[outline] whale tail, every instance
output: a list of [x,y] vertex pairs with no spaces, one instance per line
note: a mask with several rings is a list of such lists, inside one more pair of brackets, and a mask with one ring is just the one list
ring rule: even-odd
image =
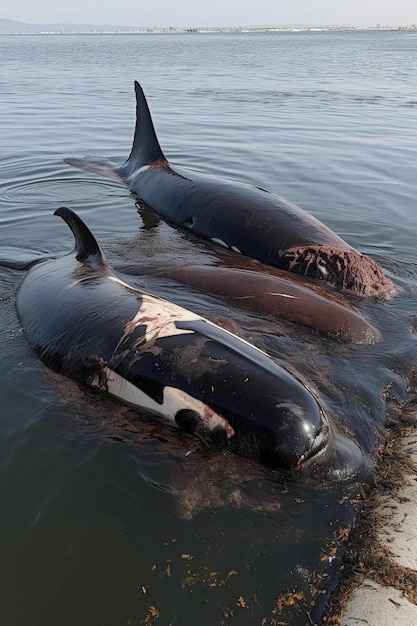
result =
[[70,209],[62,206],[53,213],[62,218],[69,226],[75,238],[75,250],[77,253],[76,257],[78,261],[82,263],[88,261],[92,266],[99,267],[109,268],[109,264],[105,255],[100,245],[90,230],[77,214]]

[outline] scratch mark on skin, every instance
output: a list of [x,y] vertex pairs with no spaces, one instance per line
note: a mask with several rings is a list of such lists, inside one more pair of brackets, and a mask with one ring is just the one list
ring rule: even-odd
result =
[[278,296],[291,299],[300,299],[296,296],[290,295],[290,294],[274,292],[269,292],[268,296],[269,295],[274,296]]
[[[127,288],[131,291],[137,292],[137,293],[141,294],[141,292],[130,285],[121,279],[116,276],[109,275],[107,278],[112,281],[120,285],[125,288]],[[64,292],[73,288],[82,282],[90,280],[91,278],[90,276],[86,276],[81,278],[77,279],[66,285],[63,289]]]
[[234,299],[237,300],[252,300],[256,297],[253,295],[247,295],[245,296],[235,296]]
[[124,287],[124,288],[128,288],[131,292],[132,291],[136,292],[142,295],[142,292],[141,292],[130,285],[121,279],[117,276],[113,276],[112,275],[108,276],[108,279]]
[[[279,296],[284,298],[293,299],[299,299],[299,297],[284,293],[272,292],[268,292],[268,293],[264,295],[275,296]],[[247,295],[245,296],[235,296],[234,299],[237,300],[250,300],[248,299],[254,300],[256,296],[252,295]]]

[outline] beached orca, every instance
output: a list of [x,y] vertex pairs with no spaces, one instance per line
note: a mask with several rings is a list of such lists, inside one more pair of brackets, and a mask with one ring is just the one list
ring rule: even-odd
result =
[[[133,286],[141,289],[144,275],[170,279],[216,297],[224,302],[262,315],[270,319],[280,320],[307,327],[325,336],[341,342],[372,345],[380,342],[382,337],[380,331],[374,326],[339,293],[323,284],[310,282],[301,276],[296,276],[272,266],[263,266],[263,271],[260,271],[259,263],[252,259],[240,257],[238,267],[229,266],[174,263],[156,265],[145,262],[116,261],[113,266],[119,275]],[[31,255],[17,248],[1,249],[0,265],[19,270],[28,270],[45,257]],[[229,255],[228,262],[232,261]]]
[[[374,326],[338,292],[323,283],[308,281],[305,277],[294,275],[274,267],[262,265],[257,261],[246,257],[237,257],[237,266],[230,265],[233,259],[229,253],[218,258],[230,264],[226,265],[172,262],[156,264],[135,255],[135,261],[115,261],[113,266],[120,277],[124,278],[133,287],[143,288],[143,275],[173,280],[214,296],[228,304],[260,314],[268,318],[301,325],[328,337],[342,342],[361,344],[376,344],[382,340],[381,332]],[[26,270],[45,258],[14,248],[1,248],[0,265],[19,270]]]
[[132,150],[128,160],[119,166],[104,159],[64,159],[69,165],[123,181],[137,196],[139,200],[168,221],[238,253],[258,259],[264,263],[319,279],[359,295],[387,299],[396,293],[395,288],[378,263],[354,249],[317,219],[296,205],[273,193],[250,185],[174,166],[167,160],[160,147],[145,96],[139,83],[135,82],[137,109],[136,126]]
[[169,278],[202,291],[216,296],[226,303],[276,319],[298,324],[314,330],[328,337],[344,342],[362,344],[377,344],[381,339],[381,334],[377,328],[371,324],[340,295],[335,291],[321,289],[321,285],[313,284],[308,285],[298,277],[292,276],[290,280],[287,272],[271,267],[264,271],[212,265],[186,265],[172,264],[168,267],[150,269],[145,264],[124,263],[118,268],[120,272],[129,276],[130,280],[147,273],[160,277]]
[[188,310],[134,288],[119,278],[110,266],[98,242],[82,220],[68,208],[60,208],[55,213],[69,225],[75,237],[75,251],[61,257],[37,262],[28,271],[18,291],[16,299],[17,312],[28,341],[43,362],[52,369],[119,398],[125,402],[167,418],[175,425],[210,439],[239,454],[261,461],[267,465],[291,469],[305,467],[325,456],[334,443],[332,426],[318,398],[294,376],[253,345]]

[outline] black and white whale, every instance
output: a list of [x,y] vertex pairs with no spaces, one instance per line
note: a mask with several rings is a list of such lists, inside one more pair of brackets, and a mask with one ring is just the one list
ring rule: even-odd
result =
[[167,301],[137,290],[119,278],[111,268],[100,246],[91,232],[78,216],[66,207],[55,211],[70,226],[75,238],[75,251],[61,257],[38,262],[29,269],[17,293],[16,302],[18,315],[28,341],[42,361],[53,370],[115,396],[128,403],[164,417],[177,426],[210,438],[237,453],[276,467],[289,468],[305,467],[326,455],[334,442],[330,421],[316,396],[295,377],[254,346],[192,312]]
[[357,251],[312,215],[294,204],[275,194],[247,184],[209,175],[180,167],[175,167],[167,160],[160,147],[142,88],[135,82],[137,107],[135,135],[130,156],[124,164],[119,166],[104,159],[64,159],[69,165],[123,181],[136,194],[139,200],[168,221],[238,253],[257,259],[264,263],[319,279],[359,295],[388,299],[396,293],[395,288],[378,263]]

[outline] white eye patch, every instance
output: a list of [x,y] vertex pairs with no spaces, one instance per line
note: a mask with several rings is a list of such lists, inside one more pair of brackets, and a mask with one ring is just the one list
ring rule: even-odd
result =
[[206,428],[211,431],[216,428],[220,428],[225,431],[229,440],[234,434],[234,430],[227,420],[218,414],[207,405],[178,388],[165,386],[163,390],[163,399],[162,403],[158,403],[149,396],[142,390],[109,368],[104,366],[103,372],[106,377],[106,385],[100,382],[99,377],[95,377],[92,382],[93,386],[106,391],[126,403],[138,407],[143,408],[168,419],[176,426],[175,416],[178,412],[187,409],[197,413]]

